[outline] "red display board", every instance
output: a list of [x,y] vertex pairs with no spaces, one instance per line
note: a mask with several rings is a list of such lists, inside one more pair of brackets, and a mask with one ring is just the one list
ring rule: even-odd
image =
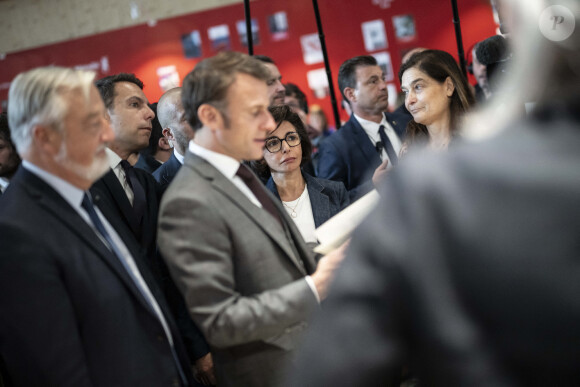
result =
[[[238,4],[159,21],[151,26],[145,24],[6,55],[0,62],[0,100],[5,107],[10,81],[21,71],[44,65],[79,66],[96,70],[99,77],[120,72],[132,72],[145,82],[145,94],[154,103],[163,93],[162,85],[178,77],[178,84],[199,60],[216,54],[218,50],[229,45],[229,49],[246,52],[235,23],[244,20],[243,4]],[[335,89],[339,97],[336,79],[339,66],[344,60],[357,55],[386,52],[390,55],[394,76],[392,83],[398,88],[397,72],[402,55],[416,46],[445,50],[458,57],[450,0],[351,0],[347,1],[319,0],[319,5]],[[301,36],[318,33],[310,0],[256,0],[251,2],[252,19],[257,21],[259,42],[254,44],[254,53],[271,56],[277,63],[285,82],[295,82],[306,94],[310,104],[318,103],[331,118],[330,97],[319,98],[308,88],[307,71],[325,68],[323,63],[305,64]],[[463,0],[458,2],[465,50],[478,41],[495,34],[496,26],[489,1],[483,0]],[[383,20],[387,47],[368,52],[363,36],[362,23]],[[199,30],[200,46],[188,51],[189,55],[202,53],[200,58],[186,58],[181,37]],[[229,42],[210,41],[207,29],[226,24],[229,31]],[[395,27],[393,17],[406,16],[414,22],[414,31],[404,36]],[[278,12],[285,12],[288,27],[287,31],[271,31],[270,20]]]

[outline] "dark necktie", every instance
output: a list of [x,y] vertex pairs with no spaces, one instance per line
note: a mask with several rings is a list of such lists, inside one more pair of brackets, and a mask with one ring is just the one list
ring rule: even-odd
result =
[[262,184],[252,172],[242,163],[235,174],[241,178],[261,204],[263,208],[269,212],[281,225],[282,223],[279,213],[271,199],[267,194]]
[[[395,166],[398,164],[398,158],[394,149],[388,137],[385,132],[385,128],[384,125],[380,125],[379,129],[379,133],[381,140],[382,145],[385,149],[389,159],[392,165]],[[377,146],[377,149],[381,148]]]
[[126,176],[127,183],[131,188],[134,194],[133,207],[135,218],[136,225],[135,229],[139,229],[140,224],[146,209],[146,200],[145,191],[143,187],[139,181],[136,173],[133,166],[131,166],[129,162],[125,160],[121,160],[120,164],[124,171]]
[[107,231],[96,212],[92,202],[89,196],[89,194],[85,193],[81,206],[88,214],[93,225],[94,225],[98,232],[105,241],[107,246],[117,257],[147,302],[153,312],[154,310],[150,301],[139,282],[130,268],[118,246],[114,242],[110,235]]
[[[124,268],[131,278],[135,285],[139,290],[150,309],[159,320],[161,320],[156,311],[151,300],[148,296],[143,287],[136,277],[134,273],[129,266],[119,247],[115,243],[101,221],[92,203],[89,193],[85,192],[81,206],[88,214],[92,223],[95,227],[100,235],[105,240],[108,247],[117,257],[122,264]],[[174,347],[171,346],[172,355],[176,364],[180,377],[185,385],[187,385],[187,380],[184,374],[176,353]]]

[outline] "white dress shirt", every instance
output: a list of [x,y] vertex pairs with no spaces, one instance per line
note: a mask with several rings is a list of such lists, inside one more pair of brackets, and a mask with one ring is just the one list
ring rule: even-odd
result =
[[108,148],[105,149],[110,167],[118,179],[126,194],[132,206],[134,199],[134,194],[129,184],[124,170],[120,163],[122,160],[115,152]]
[[[386,119],[385,115],[382,116],[382,121],[378,123],[364,119],[360,117],[355,114],[355,117],[367,135],[374,146],[381,140],[379,133],[379,128],[382,124],[385,128],[385,132],[391,143],[396,154],[398,155],[400,152],[402,144],[401,141],[395,131]],[[385,160],[389,158],[386,151],[386,147],[383,147],[381,154],[381,160]],[[392,163],[390,161],[388,168],[392,167]]]

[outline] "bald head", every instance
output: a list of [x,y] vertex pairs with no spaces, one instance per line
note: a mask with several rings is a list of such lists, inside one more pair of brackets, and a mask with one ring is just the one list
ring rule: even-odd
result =
[[168,90],[160,99],[157,106],[157,113],[158,119],[163,129],[163,134],[175,147],[178,153],[184,155],[190,140],[194,137],[194,133],[184,116],[184,111],[181,99],[181,87]]

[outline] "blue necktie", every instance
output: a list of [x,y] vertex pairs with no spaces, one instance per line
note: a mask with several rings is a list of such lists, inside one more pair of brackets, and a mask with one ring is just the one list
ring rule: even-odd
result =
[[[114,242],[104,226],[97,213],[90,198],[89,193],[85,192],[81,206],[88,214],[93,224],[96,228],[99,234],[102,236],[110,250],[116,255],[140,292],[146,301],[152,312],[159,318],[153,306],[152,302],[145,292],[126,261],[118,246]],[[171,345],[171,351],[181,379],[184,386],[188,385],[187,380],[179,362],[177,355],[173,346]]]
[[382,145],[385,149],[389,159],[392,165],[395,166],[398,164],[398,158],[396,153],[388,137],[385,132],[385,128],[384,125],[380,125],[379,130],[379,134],[381,139]]

